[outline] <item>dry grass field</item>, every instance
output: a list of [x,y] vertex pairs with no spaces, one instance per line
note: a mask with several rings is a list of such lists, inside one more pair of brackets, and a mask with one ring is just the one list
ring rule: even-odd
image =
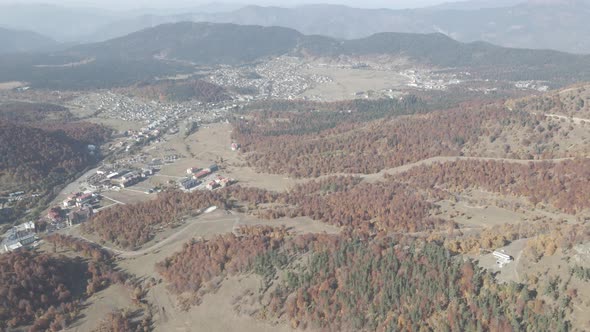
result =
[[329,101],[354,99],[357,92],[378,91],[385,89],[398,89],[407,88],[406,84],[409,83],[409,78],[392,71],[373,70],[363,69],[353,69],[329,67],[329,68],[315,67],[304,72],[309,75],[315,74],[330,77],[332,82],[318,84],[310,89],[306,90],[301,96],[303,97],[320,96],[325,100]]

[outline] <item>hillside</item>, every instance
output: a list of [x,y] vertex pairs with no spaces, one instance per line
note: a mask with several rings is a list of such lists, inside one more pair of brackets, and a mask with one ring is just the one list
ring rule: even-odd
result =
[[290,29],[275,27],[268,28],[257,26],[242,26],[231,24],[217,24],[183,22],[172,24],[165,24],[104,42],[77,47],[71,50],[75,53],[101,58],[138,59],[149,59],[156,58],[186,61],[198,64],[234,64],[253,61],[264,57],[281,55],[291,51],[302,36],[299,32]]
[[101,142],[94,142],[99,137],[103,136],[100,130],[96,131],[96,125],[82,126],[78,124],[73,126],[46,128],[37,128],[8,122],[0,120],[0,188],[4,190],[10,190],[18,188],[25,189],[34,188],[38,190],[49,188],[64,182],[67,178],[82,170],[95,161],[95,157],[88,153],[87,146],[91,140],[95,144]]
[[388,55],[406,57],[414,62],[444,68],[464,68],[468,70],[474,70],[489,78],[515,80],[551,80],[558,84],[567,81],[573,82],[590,79],[590,71],[587,66],[590,62],[590,56],[569,54],[550,50],[541,50],[506,48],[482,42],[466,43],[459,42],[439,33],[429,34],[379,33],[366,38],[342,41],[313,38],[308,38],[302,48],[315,55],[335,57],[341,55],[357,56]]
[[590,33],[586,20],[590,12],[590,3],[582,1],[531,1],[520,4],[513,3],[488,5],[472,2],[421,9],[398,10],[353,8],[339,5],[309,5],[290,8],[250,6],[231,12],[212,15],[194,15],[193,20],[269,26],[282,26],[295,29],[305,34],[316,34],[349,39],[361,38],[382,32],[428,33],[442,32],[462,42],[485,41],[504,46],[521,48],[552,49],[577,53],[590,53],[590,43],[583,37]]
[[114,19],[111,12],[94,8],[73,7],[57,5],[45,4],[40,1],[37,3],[26,3],[15,1],[10,1],[0,4],[0,19],[1,25],[12,29],[33,31],[37,33],[41,33],[61,42],[72,42],[79,41],[79,36],[93,32]]
[[0,54],[39,51],[45,50],[48,48],[56,46],[57,42],[48,37],[42,35],[34,32],[6,29],[0,27]]
[[[543,95],[526,97],[518,100],[512,100],[507,103],[510,107],[524,110],[535,113],[553,114],[562,117],[569,117],[579,119],[590,119],[590,84],[580,84]],[[576,120],[578,123],[580,120]]]
[[276,26],[291,28],[306,34],[315,34],[347,39],[363,38],[381,32],[427,33],[442,32],[461,42],[484,41],[508,47],[546,49],[552,49],[575,53],[590,53],[590,42],[584,37],[590,34],[590,28],[586,23],[590,10],[590,3],[584,0],[570,1],[520,1],[516,0],[486,1],[474,1],[452,2],[432,7],[416,9],[377,9],[355,8],[339,5],[307,5],[292,7],[241,6],[236,4],[214,4],[174,10],[158,10],[150,9],[125,12],[114,12],[91,8],[75,8],[37,4],[0,6],[0,22],[3,26],[45,34],[58,41],[83,43],[109,40],[161,24],[185,21],[227,23],[247,25]]
[[217,64],[235,64],[251,62],[268,57],[286,54],[336,57],[341,55],[360,56],[383,55],[409,57],[413,62],[440,67],[448,67],[484,70],[484,74],[493,75],[497,78],[519,80],[532,79],[554,79],[571,80],[590,79],[590,56],[573,55],[554,51],[504,48],[485,43],[461,43],[442,34],[379,33],[365,38],[350,40],[340,40],[328,37],[312,36],[305,36],[294,30],[276,27],[244,26],[229,24],[198,23],[182,22],[183,23],[165,24],[123,37],[100,43],[82,46],[72,49],[73,54],[107,59],[146,60],[155,58],[170,59],[202,65]]
[[442,34],[379,33],[366,38],[351,40],[341,40],[323,36],[306,36],[294,30],[279,27],[243,26],[232,24],[223,24],[182,22],[161,25],[108,41],[74,47],[69,50],[48,55],[7,55],[0,57],[0,75],[3,81],[28,81],[33,87],[56,89],[77,89],[124,87],[159,77],[173,76],[180,73],[194,73],[195,66],[236,65],[249,64],[282,55],[289,55],[304,58],[327,58],[334,59],[343,56],[371,58],[384,55],[394,58],[404,58],[414,65],[473,72],[480,78],[504,80],[549,80],[552,86],[562,86],[585,80],[590,80],[590,56],[568,54],[555,51],[505,48],[481,42],[463,44]]

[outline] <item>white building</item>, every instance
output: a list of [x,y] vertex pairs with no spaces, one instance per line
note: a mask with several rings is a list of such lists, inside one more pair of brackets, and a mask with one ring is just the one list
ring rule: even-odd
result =
[[496,262],[499,266],[500,268],[504,266],[506,264],[510,263],[513,259],[512,257],[508,255],[503,252],[498,251],[494,251],[492,254],[496,259],[497,260]]

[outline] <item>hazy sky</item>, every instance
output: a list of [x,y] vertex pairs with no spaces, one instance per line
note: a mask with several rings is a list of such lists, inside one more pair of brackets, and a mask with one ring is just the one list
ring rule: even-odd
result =
[[454,0],[352,0],[342,0],[338,1],[332,0],[231,0],[227,1],[203,0],[100,0],[0,0],[0,4],[14,4],[47,3],[68,6],[87,6],[103,8],[107,8],[115,10],[124,10],[142,8],[174,8],[193,7],[214,2],[245,4],[271,5],[282,6],[293,6],[301,4],[318,3],[343,4],[356,7],[375,8],[402,8],[421,7],[446,2],[451,2]]

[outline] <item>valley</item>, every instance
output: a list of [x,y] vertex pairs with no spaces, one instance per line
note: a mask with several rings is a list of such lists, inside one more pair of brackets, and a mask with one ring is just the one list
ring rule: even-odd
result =
[[323,36],[308,36],[286,28],[188,22],[159,26],[101,43],[73,46],[67,53],[29,54],[16,61],[10,56],[0,56],[0,70],[16,65],[0,83],[0,225],[3,229],[0,279],[0,329],[45,331],[215,331],[239,329],[245,331],[479,331],[586,331],[590,323],[584,313],[590,311],[590,111],[587,56],[555,52],[501,48],[483,43],[463,44],[443,36],[385,33],[346,42]]

